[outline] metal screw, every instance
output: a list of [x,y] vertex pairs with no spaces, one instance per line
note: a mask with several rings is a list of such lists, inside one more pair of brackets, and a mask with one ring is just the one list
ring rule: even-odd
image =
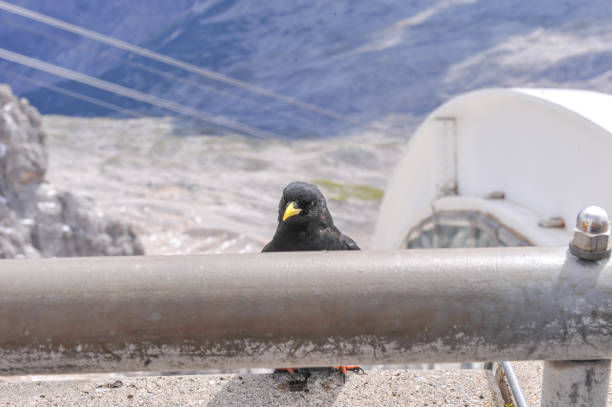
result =
[[570,244],[570,252],[581,259],[595,261],[610,257],[611,250],[610,245],[610,222],[607,212],[602,208],[595,206],[588,206],[578,214],[574,231],[574,237]]

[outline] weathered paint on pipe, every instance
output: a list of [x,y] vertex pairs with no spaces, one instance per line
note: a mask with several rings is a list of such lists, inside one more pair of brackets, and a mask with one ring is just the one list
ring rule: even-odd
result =
[[410,250],[386,252],[358,252],[278,253],[242,255],[170,256],[49,259],[43,260],[1,260],[0,265],[0,374],[209,369],[248,367],[301,366],[326,366],[340,364],[377,364],[506,360],[536,360],[599,359],[612,357],[612,267],[607,261],[587,262],[576,259],[566,248],[520,248]]
[[583,361],[551,361],[545,362],[543,373],[543,381],[541,407],[606,407],[608,396],[608,385],[610,377],[610,360],[587,360]]

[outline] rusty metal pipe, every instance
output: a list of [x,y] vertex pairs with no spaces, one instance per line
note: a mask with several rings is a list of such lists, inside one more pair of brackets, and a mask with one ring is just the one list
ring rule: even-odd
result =
[[324,366],[340,364],[382,364],[542,359],[548,360],[612,358],[612,267],[606,261],[584,262],[569,254],[567,248],[522,248],[408,250],[384,252],[272,253],[267,254],[82,258],[0,261],[0,374],[210,369],[287,366]]

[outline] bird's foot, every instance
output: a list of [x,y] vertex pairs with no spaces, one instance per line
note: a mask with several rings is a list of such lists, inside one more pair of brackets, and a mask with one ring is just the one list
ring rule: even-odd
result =
[[297,369],[295,368],[277,368],[274,370],[274,374],[280,373],[281,374],[289,374],[293,375],[295,374]]
[[365,374],[365,371],[359,366],[334,366],[334,370],[335,369],[341,372],[346,375],[347,371],[360,372],[364,374]]
[[308,380],[311,375],[311,368],[276,368],[272,375],[276,377],[277,374],[285,375],[289,375],[297,380],[300,378],[304,380]]
[[346,375],[348,371],[359,372],[360,372],[365,375],[365,371],[359,366],[334,366],[333,369],[334,369],[341,372],[343,376],[343,381],[346,382]]

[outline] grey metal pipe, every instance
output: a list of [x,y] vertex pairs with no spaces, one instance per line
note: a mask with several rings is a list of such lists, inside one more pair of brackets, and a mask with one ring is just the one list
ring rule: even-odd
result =
[[81,258],[0,261],[0,374],[205,369],[288,366],[326,366],[338,364],[376,364],[508,360],[599,359],[612,357],[612,267],[606,262],[584,262],[569,254],[567,248],[520,248],[414,250],[386,252],[336,252],[227,255]]
[[524,397],[520,384],[512,366],[510,362],[504,361],[506,362],[501,362],[502,366],[507,378],[511,388],[513,397],[516,402],[517,407],[529,407]]

